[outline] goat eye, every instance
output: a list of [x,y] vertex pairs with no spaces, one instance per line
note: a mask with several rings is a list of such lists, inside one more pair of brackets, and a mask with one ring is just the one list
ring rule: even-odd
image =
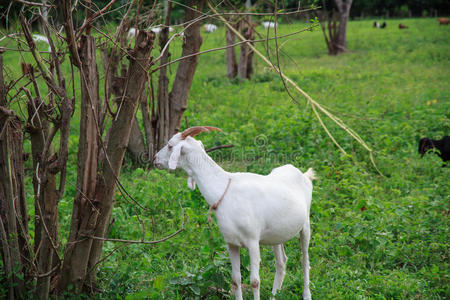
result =
[[172,150],[173,147],[170,145],[168,145],[168,150]]

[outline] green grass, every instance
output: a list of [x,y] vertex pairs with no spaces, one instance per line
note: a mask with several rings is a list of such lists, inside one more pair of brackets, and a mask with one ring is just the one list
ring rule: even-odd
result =
[[[186,116],[190,125],[206,124],[222,128],[224,133],[199,135],[206,147],[232,142],[235,148],[213,152],[213,156],[226,170],[255,172],[265,174],[280,164],[291,163],[303,170],[313,166],[319,177],[314,186],[311,214],[312,237],[310,246],[311,290],[314,299],[447,299],[449,294],[449,167],[442,167],[442,162],[436,155],[426,155],[422,160],[417,152],[418,139],[424,136],[439,138],[450,133],[450,26],[439,26],[434,19],[389,20],[385,30],[372,29],[372,21],[354,21],[349,23],[347,36],[349,52],[336,57],[328,56],[321,31],[306,32],[278,43],[283,44],[280,62],[282,70],[317,101],[327,107],[361,135],[374,148],[376,164],[385,176],[380,176],[371,164],[366,151],[330,120],[325,119],[327,126],[349,155],[342,155],[320,126],[306,102],[292,90],[302,106],[295,105],[286,93],[278,76],[266,70],[262,61],[255,57],[255,74],[252,80],[243,82],[226,80],[224,51],[201,55],[189,98]],[[180,202],[184,208],[187,220],[185,231],[166,242],[152,246],[134,245],[118,249],[101,265],[99,273],[101,293],[97,298],[156,299],[198,299],[212,286],[229,291],[231,281],[231,268],[223,239],[215,222],[208,224],[208,206],[198,191],[189,191],[184,172],[169,173],[165,171],[124,168],[121,179],[128,192],[149,211],[142,211],[117,192],[110,237],[136,239],[141,237],[140,223],[135,214],[140,213],[146,226],[146,240],[158,239],[178,229],[181,222]],[[288,266],[283,288],[277,299],[298,299],[303,290],[299,241],[293,240],[286,244]],[[74,192],[78,126],[75,122],[71,129],[71,170],[66,195],[60,204],[60,236],[64,239],[67,235]],[[261,299],[269,299],[275,268],[271,247],[262,247],[261,280]],[[222,46],[224,42],[224,28],[204,36],[202,50]],[[243,283],[249,283],[249,257],[244,249],[241,253]],[[279,26],[280,35],[307,27],[303,23]],[[212,291],[207,299],[224,299],[230,295]],[[118,245],[105,243],[104,254],[108,254]],[[397,30],[400,22],[408,26],[408,30]],[[270,59],[275,60],[272,41]],[[181,52],[176,48],[172,57],[177,57]],[[11,59],[10,70],[17,69]],[[245,297],[251,299],[251,292],[247,290]],[[257,46],[267,54],[263,44]],[[177,69],[172,65],[172,77]],[[261,26],[258,31],[265,34]]]

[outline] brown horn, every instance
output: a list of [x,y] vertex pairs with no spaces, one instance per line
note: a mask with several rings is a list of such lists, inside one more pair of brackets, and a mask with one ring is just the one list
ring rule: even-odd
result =
[[186,137],[190,136],[193,137],[201,133],[202,132],[207,132],[215,130],[216,131],[223,131],[219,128],[210,126],[195,126],[187,129],[182,132],[182,136],[181,137],[183,140],[187,138]]

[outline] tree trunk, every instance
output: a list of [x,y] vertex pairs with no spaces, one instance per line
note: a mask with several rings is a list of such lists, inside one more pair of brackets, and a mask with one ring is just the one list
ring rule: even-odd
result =
[[[121,169],[124,155],[128,142],[131,130],[133,117],[136,113],[140,98],[144,90],[147,79],[147,73],[151,63],[151,59],[150,54],[155,36],[152,32],[148,33],[143,31],[139,31],[134,49],[130,52],[130,64],[128,69],[126,89],[121,108],[112,123],[110,135],[107,144],[106,155],[101,164],[101,175],[97,179],[95,203],[98,207],[99,215],[95,228],[94,235],[100,237],[105,237],[113,206],[116,183]],[[96,275],[96,268],[99,261],[103,245],[103,241],[94,239],[89,257],[88,270],[89,281],[92,285]]]
[[81,78],[81,108],[80,133],[78,154],[77,183],[77,187],[72,214],[69,242],[64,254],[64,262],[62,270],[62,276],[59,283],[60,287],[64,287],[71,283],[74,287],[76,291],[80,291],[83,285],[86,274],[90,250],[92,243],[90,239],[83,240],[84,235],[92,235],[94,231],[95,225],[98,215],[98,211],[94,203],[97,177],[98,155],[98,130],[100,129],[97,123],[99,116],[99,97],[98,93],[99,85],[96,57],[96,47],[94,37],[82,35],[80,45],[80,58],[82,63],[80,72]]
[[[179,131],[182,116],[187,106],[187,100],[190,87],[192,83],[198,60],[198,55],[196,55],[183,60],[179,63],[175,79],[174,80],[172,89],[169,95],[169,106],[170,112],[169,117],[170,121],[169,132],[169,137]],[[183,45],[182,56],[188,56],[199,52],[202,42],[202,38],[200,32],[201,24],[199,20],[185,30],[185,36]],[[185,21],[188,22],[193,20],[201,15],[201,11],[204,4],[205,0],[198,1],[190,0],[188,4],[185,8]],[[196,4],[197,10],[190,9]]]
[[[321,22],[321,26],[330,55],[337,55],[346,51],[346,33],[349,15],[350,15],[350,10],[353,0],[335,0],[336,8],[337,6],[338,11],[333,10],[331,17],[323,0],[323,8],[324,9],[320,15]],[[327,31],[323,23],[323,22],[327,22]]]
[[[46,146],[47,139],[49,139],[49,123],[46,119],[44,112],[46,106],[39,97],[33,98],[30,97],[28,104],[28,113],[29,117],[27,126],[27,130],[30,134],[33,163],[33,183],[35,202],[35,226],[34,251],[39,274],[46,274],[50,272],[54,265],[53,259],[58,245],[57,230],[57,216],[58,198],[56,173],[52,168],[57,160],[51,146]],[[44,277],[38,277],[36,285],[36,294],[39,299],[48,299],[50,288],[50,276]]]
[[[235,78],[237,75],[237,68],[236,56],[235,47],[228,47],[226,50],[226,56],[227,72],[227,76],[230,80],[231,79]],[[229,46],[235,43],[235,35],[233,31],[227,27],[226,28],[226,42],[227,46]],[[238,26],[234,26],[232,27],[236,27]]]
[[[21,298],[25,297],[25,282],[24,278],[28,272],[25,268],[26,261],[22,258],[22,253],[27,254],[23,240],[27,238],[24,228],[24,217],[28,216],[21,210],[26,209],[25,202],[25,198],[22,192],[24,189],[23,174],[18,173],[23,171],[23,159],[19,155],[23,157],[22,140],[22,134],[20,122],[16,117],[6,115],[0,111],[0,128],[2,128],[2,133],[0,136],[0,242],[2,254],[4,270],[8,279],[9,286],[8,295],[9,299]],[[29,254],[24,257],[29,259]]]
[[[132,125],[131,132],[127,148],[130,155],[132,159],[134,164],[140,164],[142,155],[147,151],[145,145],[144,138],[137,119],[136,116],[133,119]],[[142,94],[141,97],[139,98],[142,98]]]
[[20,121],[12,112],[5,108],[7,104],[6,97],[6,89],[3,76],[3,58],[0,53],[0,170],[0,246],[3,262],[3,270],[8,281],[8,299],[22,298],[26,297],[26,286],[30,278],[30,253],[28,248],[28,216],[26,207],[24,173],[23,135]]
[[146,148],[145,152],[141,154],[140,163],[152,163],[153,155],[154,155],[153,150],[153,137],[152,130],[153,126],[151,120],[151,114],[149,109],[149,105],[147,95],[147,93],[143,92],[140,103],[140,108],[141,110],[145,134]]
[[[155,153],[166,144],[170,137],[170,121],[171,123],[170,115],[169,92],[169,79],[167,75],[167,66],[160,68],[160,71],[158,81],[156,113],[153,117],[154,121],[153,134],[154,139],[153,144],[154,148],[152,152]],[[171,5],[170,2],[166,10],[165,23],[166,27],[162,30],[159,37],[160,47],[161,52],[165,48],[168,41],[168,37],[169,31],[168,27],[170,23]],[[170,55],[169,48],[167,48],[162,57],[160,63],[162,65],[168,63]]]
[[[139,159],[146,162],[151,162],[154,154],[166,144],[171,136],[176,133],[179,129],[183,114],[185,110],[190,87],[192,83],[198,60],[198,55],[194,55],[199,52],[202,41],[200,33],[201,23],[199,22],[189,23],[201,15],[200,11],[205,1],[206,0],[198,1],[191,0],[185,8],[185,16],[186,28],[184,32],[184,37],[181,56],[191,56],[182,60],[178,64],[177,72],[173,83],[171,92],[169,94],[169,79],[167,75],[167,66],[162,66],[169,62],[170,54],[169,49],[166,45],[169,39],[169,30],[171,10],[171,6],[170,2],[166,1],[165,18],[165,25],[159,36],[160,50],[165,50],[160,60],[161,67],[159,71],[157,94],[156,101],[153,96],[153,84],[150,85],[151,101],[151,110],[147,101],[148,95],[143,94],[140,101],[144,127],[146,144],[145,152],[142,151],[142,133],[133,129],[131,144],[134,140],[138,141],[139,150],[135,152],[140,155]],[[190,7],[196,6],[195,10]]]
[[109,132],[105,155],[99,167],[101,172],[97,172],[97,145],[98,137],[93,116],[98,116],[98,106],[91,107],[91,101],[98,104],[98,75],[96,69],[94,37],[83,37],[82,49],[83,63],[81,72],[86,75],[88,86],[83,86],[84,95],[83,100],[80,136],[79,165],[77,184],[79,191],[76,196],[72,217],[71,230],[65,254],[61,278],[58,284],[58,293],[66,290],[69,284],[73,285],[78,293],[83,288],[94,284],[96,273],[96,266],[100,258],[103,242],[85,237],[92,236],[104,237],[112,211],[116,181],[120,173],[124,154],[127,147],[133,120],[141,94],[147,78],[147,71],[150,64],[150,53],[154,38],[154,33],[139,32],[134,50],[129,53],[130,63],[127,76],[126,88],[115,119]]
[[338,54],[346,51],[346,33],[348,21],[350,13],[350,10],[352,3],[353,0],[346,0],[344,3],[343,0],[335,0],[337,6],[339,11],[339,24],[336,41],[335,46],[335,54]]
[[[253,73],[253,51],[246,42],[241,45],[240,57],[238,69],[238,74],[240,79],[250,79]],[[248,40],[254,40],[254,35],[255,31],[250,19],[241,21],[241,32],[244,38]],[[251,42],[252,46],[255,43]]]

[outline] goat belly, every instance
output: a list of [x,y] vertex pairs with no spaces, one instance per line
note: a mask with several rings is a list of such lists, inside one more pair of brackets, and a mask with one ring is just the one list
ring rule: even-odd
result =
[[301,226],[300,228],[290,228],[286,231],[285,232],[275,231],[269,229],[262,233],[262,235],[260,239],[260,244],[265,245],[275,245],[284,243],[289,240],[298,235],[301,230]]
[[298,235],[301,230],[305,224],[307,217],[307,211],[305,207],[300,209],[293,209],[290,211],[279,211],[278,213],[274,214],[275,218],[266,221],[266,225],[261,232],[260,239],[260,243],[267,245],[274,245],[286,242],[287,241]]

